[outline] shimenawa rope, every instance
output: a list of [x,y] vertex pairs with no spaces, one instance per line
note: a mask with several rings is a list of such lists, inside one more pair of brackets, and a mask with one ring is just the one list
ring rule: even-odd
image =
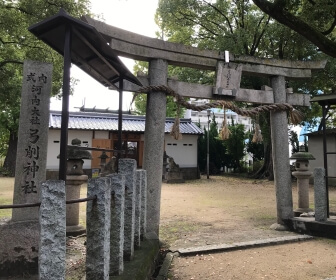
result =
[[[150,86],[142,87],[136,91],[134,95],[131,103],[133,103],[137,95],[141,93],[162,92],[166,93],[169,96],[173,96],[178,104],[188,109],[196,111],[201,111],[206,110],[211,108],[224,107],[231,110],[242,116],[254,117],[259,114],[264,112],[277,111],[289,111],[289,115],[291,122],[295,125],[300,123],[303,119],[303,114],[299,111],[294,108],[291,104],[285,103],[278,103],[263,105],[257,107],[251,108],[241,108],[237,106],[231,101],[217,101],[208,103],[201,105],[196,105],[188,103],[183,97],[176,92],[170,88],[164,85],[158,86]],[[175,127],[180,124],[178,119],[178,125],[176,120],[172,128],[173,136],[176,140],[180,138],[178,130],[180,130]]]

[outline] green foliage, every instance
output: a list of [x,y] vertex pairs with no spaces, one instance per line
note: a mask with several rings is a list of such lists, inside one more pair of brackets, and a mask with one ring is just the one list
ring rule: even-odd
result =
[[3,143],[1,144],[0,145],[0,158],[5,157],[7,152],[8,146],[9,134],[8,130],[4,129],[1,129],[0,132],[0,143]]
[[219,0],[215,2],[211,1],[183,0],[160,0],[156,17],[163,34],[170,41],[177,42],[188,45],[196,46],[202,49],[225,50],[235,51],[236,54],[243,54],[254,55],[257,50],[269,21],[269,17],[264,14],[247,0],[243,1],[229,1]]
[[148,94],[138,94],[135,99],[134,102],[135,106],[135,110],[134,113],[138,115],[145,115],[146,113],[147,95]]
[[21,93],[23,64],[24,60],[35,60],[53,63],[53,76],[52,95],[59,95],[62,83],[63,69],[63,58],[58,54],[28,31],[29,26],[38,22],[57,13],[62,6],[70,15],[77,16],[88,13],[89,0],[65,0],[55,1],[33,0],[20,0],[16,1],[2,0],[0,3],[0,74],[0,130],[1,134],[0,139],[2,148],[0,152],[1,155],[5,154],[5,150],[9,132],[15,137],[17,134],[20,109],[20,101]]
[[[134,113],[140,115],[146,115],[147,95],[148,94],[138,94],[134,102],[135,104],[135,109]],[[167,96],[166,115],[168,117],[174,117],[176,116],[177,108],[177,104],[171,96]],[[185,109],[182,106],[178,115],[179,117],[183,117]]]
[[[201,172],[206,172],[207,156],[207,151],[208,131],[209,133],[209,174],[217,174],[224,165],[226,158],[226,148],[222,140],[218,138],[217,122],[214,115],[210,122],[209,131],[204,126],[204,134],[198,138],[198,164]],[[200,127],[200,124],[197,125]]]
[[298,134],[294,131],[290,130],[289,133],[289,143],[290,143],[292,148],[291,153],[293,154],[299,152],[299,143]]
[[263,159],[264,159],[264,144],[263,142],[259,143],[252,142],[253,136],[254,133],[249,132],[247,133],[248,139],[248,141],[246,145],[246,151],[252,155],[253,161],[259,161]]
[[[245,155],[245,140],[246,136],[244,130],[244,125],[240,124],[233,124],[229,126],[231,133],[229,139],[223,141],[223,140],[219,138],[217,122],[216,121],[215,116],[213,116],[210,122],[209,129],[209,170],[210,174],[216,174],[225,166],[236,170],[240,170],[241,165],[240,163]],[[207,156],[207,151],[208,131],[206,127],[204,127],[204,134],[199,138],[198,143],[198,164],[201,172],[206,172]],[[197,124],[200,126],[200,123]]]
[[234,124],[232,120],[232,124],[229,127],[230,133],[231,131],[230,137],[226,140],[224,140],[228,155],[232,158],[230,166],[231,167],[235,169],[239,169],[241,166],[240,162],[246,154],[245,149],[245,143],[246,135],[244,129],[244,125],[240,124]]
[[0,169],[0,174],[1,176],[0,177],[6,177],[10,175],[10,173],[6,168],[1,166]]
[[336,34],[335,30],[336,24],[336,18],[335,14],[336,6],[335,1],[323,0],[312,0],[290,1],[278,1],[256,0],[252,0],[260,9],[285,26],[290,28],[307,39],[315,45],[315,49],[321,51],[330,56],[336,58]]
[[[259,8],[282,24],[273,30],[274,37],[270,42],[271,50],[277,48],[273,48],[273,41],[278,39],[281,43],[279,49],[279,58],[299,60],[328,60],[326,67],[322,71],[314,72],[311,79],[303,81],[290,81],[289,86],[294,88],[294,92],[298,92],[314,96],[319,93],[330,94],[336,94],[336,32],[335,1],[320,0],[286,1],[278,1],[252,0]],[[312,104],[310,108],[303,108],[306,117],[305,121],[314,127],[320,122],[321,112],[320,106],[316,104]],[[329,110],[327,115],[328,121],[326,124],[328,128],[335,128],[335,110]]]
[[[134,101],[135,109],[134,113],[140,115],[146,115],[147,98],[147,94],[138,94],[135,99]],[[171,96],[168,96],[167,99],[166,112],[166,116],[169,117],[174,117],[176,116],[177,108],[177,104]],[[137,62],[134,67],[134,72],[139,72],[143,74],[148,74],[148,63],[146,62]],[[183,117],[186,108],[180,107],[180,110],[178,115],[179,117]]]

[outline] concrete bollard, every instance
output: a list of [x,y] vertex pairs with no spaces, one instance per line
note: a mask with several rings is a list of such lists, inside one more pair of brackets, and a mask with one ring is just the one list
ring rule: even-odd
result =
[[48,180],[42,184],[40,190],[41,204],[39,212],[40,233],[39,254],[39,279],[65,279],[66,261],[66,213],[65,190],[65,182],[58,180]]
[[327,219],[327,202],[328,204],[327,197],[326,183],[325,176],[325,169],[323,168],[315,168],[314,171],[314,192],[315,214],[315,220],[318,221],[326,221]]
[[125,194],[125,176],[118,174],[109,175],[111,182],[111,220],[110,243],[110,275],[119,275],[123,273],[124,267],[123,257],[124,241],[124,216]]
[[109,279],[110,242],[111,201],[111,191],[110,187],[111,183],[110,178],[106,177],[89,180],[88,185],[87,196],[90,197],[95,195],[97,199],[92,201],[88,201],[87,206],[87,242],[86,265],[86,280],[103,279]]
[[118,173],[125,176],[125,214],[124,237],[124,260],[129,261],[133,259],[134,255],[134,237],[135,215],[135,183],[136,165],[136,161],[133,159],[120,159],[118,165],[119,171]]
[[136,170],[136,188],[135,207],[135,225],[134,242],[135,248],[139,248],[141,244],[141,238],[140,240],[141,233],[140,229],[141,213],[141,202],[142,198],[141,193],[142,175],[143,175],[141,170]]
[[141,170],[142,174],[141,193],[141,207],[140,226],[140,232],[141,240],[143,240],[146,233],[147,223],[147,179],[147,174],[146,170]]

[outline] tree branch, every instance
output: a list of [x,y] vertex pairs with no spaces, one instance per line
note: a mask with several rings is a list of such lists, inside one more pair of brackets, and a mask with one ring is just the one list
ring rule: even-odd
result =
[[330,27],[330,28],[325,31],[321,32],[323,35],[327,35],[331,33],[334,29],[336,26],[336,11],[334,17],[335,17],[333,22]]
[[23,62],[22,61],[12,60],[7,60],[0,62],[0,68],[1,68],[7,64],[18,64],[23,65]]
[[185,18],[187,20],[193,23],[202,27],[210,33],[215,36],[218,36],[218,34],[212,30],[211,30],[206,26],[202,23],[199,21],[193,19],[195,18],[185,13],[179,12],[179,14]]
[[223,16],[225,20],[229,26],[229,28],[232,35],[234,33],[233,30],[231,23],[228,17],[221,11],[215,6],[210,3],[206,2],[208,1],[203,0],[204,3],[211,7],[222,16]]
[[263,16],[258,23],[256,31],[253,38],[253,43],[251,49],[251,55],[255,55],[254,54],[257,49],[264,34],[266,30],[266,26],[268,25],[270,18],[270,16],[269,15],[264,26],[258,37],[257,31],[260,27],[261,26],[263,21],[265,17]]
[[27,15],[33,16],[34,14],[29,12],[26,10],[20,7],[13,6],[7,5],[3,7],[7,8],[5,9],[13,9],[21,12]]
[[269,15],[274,19],[298,33],[304,37],[318,47],[321,51],[330,56],[336,58],[336,42],[329,39],[318,30],[297,17],[291,14],[284,9],[279,9],[278,5],[274,5],[279,1],[272,3],[266,0],[253,0],[254,3],[264,12]]

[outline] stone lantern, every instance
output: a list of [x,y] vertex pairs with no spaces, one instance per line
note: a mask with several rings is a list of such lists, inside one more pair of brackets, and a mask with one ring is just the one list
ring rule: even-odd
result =
[[76,148],[76,146],[80,147],[81,145],[81,140],[77,138],[74,138],[71,143],[73,146],[68,147],[67,156],[67,175],[82,175],[84,174],[83,167],[84,162],[83,159],[92,159],[91,155],[89,151]]
[[109,157],[104,150],[101,155],[97,158],[101,158],[100,159],[101,174],[104,170],[106,165],[106,161]]
[[313,210],[309,208],[309,177],[311,177],[313,173],[309,171],[309,160],[315,160],[314,156],[310,152],[305,152],[305,147],[300,145],[298,153],[294,153],[289,159],[296,159],[295,166],[296,171],[292,172],[292,175],[297,178],[298,200],[298,209],[294,210],[294,216],[299,216],[303,213],[313,212]]
[[[92,159],[91,155],[89,151],[77,148],[81,146],[81,140],[77,139],[73,139],[71,143],[73,146],[68,147],[67,160],[66,192],[66,200],[80,199],[80,191],[82,184],[87,182],[88,176],[84,174],[83,167],[84,159]],[[66,204],[66,230],[67,236],[75,236],[80,234],[85,233],[85,228],[79,225],[79,203],[75,203],[71,204]]]

